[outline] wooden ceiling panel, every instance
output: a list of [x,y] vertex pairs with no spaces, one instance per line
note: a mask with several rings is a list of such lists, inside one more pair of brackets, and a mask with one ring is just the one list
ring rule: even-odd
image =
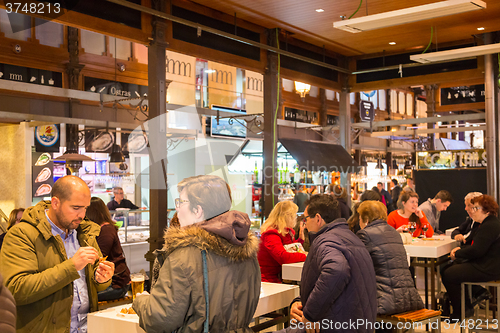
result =
[[[487,32],[500,31],[500,0],[483,0],[488,5],[486,9],[455,15],[354,34],[333,28],[333,22],[340,20],[340,15],[351,16],[361,3],[355,0],[315,0],[311,1],[291,0],[191,0],[196,3],[225,13],[267,28],[279,28],[294,33],[294,37],[315,45],[321,46],[325,45],[328,49],[346,56],[359,56],[384,52],[394,53],[426,47],[430,39],[431,26],[436,28],[433,38],[433,47],[452,43],[458,40],[472,40],[473,35]],[[367,5],[365,0],[353,18],[401,9],[410,7],[410,2],[398,0],[370,0]],[[411,0],[411,7],[438,2],[443,0]],[[318,8],[325,9],[322,13],[315,12]],[[477,27],[484,27],[485,31],[478,31]],[[393,47],[388,42],[397,42]]]

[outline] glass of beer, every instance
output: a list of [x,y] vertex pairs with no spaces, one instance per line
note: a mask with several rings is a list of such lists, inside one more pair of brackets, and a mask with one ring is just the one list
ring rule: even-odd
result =
[[131,274],[131,288],[132,292],[133,300],[135,300],[137,294],[142,293],[144,290],[144,283],[145,279],[144,275],[140,273],[135,273],[137,274]]

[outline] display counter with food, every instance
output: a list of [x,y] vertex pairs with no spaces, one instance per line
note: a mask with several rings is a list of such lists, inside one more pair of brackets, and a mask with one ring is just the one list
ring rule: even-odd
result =
[[121,244],[133,243],[146,241],[149,237],[149,210],[131,210],[118,208],[120,209],[109,211],[113,220],[117,221],[117,225],[119,226],[118,234]]

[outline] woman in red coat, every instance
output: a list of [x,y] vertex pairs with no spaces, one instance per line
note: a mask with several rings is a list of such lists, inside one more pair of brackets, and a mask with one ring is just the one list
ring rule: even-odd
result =
[[[285,264],[305,261],[306,254],[297,252],[291,253],[285,250],[284,245],[294,243],[294,237],[295,233],[293,229],[296,221],[296,215],[299,207],[290,201],[284,201],[279,203],[274,207],[265,223],[261,226],[261,241],[258,255],[258,259],[261,271],[262,282],[267,282],[282,283],[281,277],[282,265]],[[301,225],[298,242],[303,243],[304,239],[304,226]]]
[[[398,207],[400,208],[390,213],[387,219],[387,223],[402,233],[407,228],[410,222],[416,222],[416,228],[412,235],[413,237],[417,237],[422,234],[428,238],[433,236],[434,231],[423,212],[418,208],[418,194],[415,192],[403,191],[398,200]],[[424,233],[423,229],[427,229]]]

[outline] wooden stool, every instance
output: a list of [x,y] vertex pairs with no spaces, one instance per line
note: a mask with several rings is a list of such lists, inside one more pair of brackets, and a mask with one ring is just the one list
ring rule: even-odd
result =
[[[496,299],[495,310],[491,319],[489,317],[490,304],[489,300],[486,300],[485,316],[485,320],[476,320],[472,319],[473,321],[471,324],[474,328],[469,329],[469,326],[465,327],[461,327],[461,332],[495,332],[500,333],[500,312],[496,307],[496,305],[500,304],[500,294],[498,288],[500,285],[500,279],[499,281],[481,282],[463,282],[461,285],[461,315],[462,319],[466,319],[465,316],[465,287],[467,286],[469,290],[469,296],[471,293],[471,289],[473,285],[478,285],[486,287],[489,289],[489,287],[496,288],[496,292],[493,293],[496,294]],[[474,318],[476,318],[476,308],[474,308]],[[497,323],[492,323],[493,318],[497,320]],[[495,317],[495,313],[496,311],[496,319]]]
[[132,296],[125,296],[125,297],[113,300],[106,301],[102,301],[98,302],[98,310],[102,310],[108,308],[124,304],[131,304],[133,299]]
[[[399,333],[403,332],[403,330],[407,330],[410,332],[414,332],[415,328],[423,329],[424,325],[430,324],[432,332],[439,333],[441,332],[441,312],[433,310],[424,309],[395,314],[391,315],[383,315],[377,316],[377,321],[381,322],[382,321],[387,322],[392,324],[392,328],[395,329]],[[386,326],[383,328],[387,328]]]

